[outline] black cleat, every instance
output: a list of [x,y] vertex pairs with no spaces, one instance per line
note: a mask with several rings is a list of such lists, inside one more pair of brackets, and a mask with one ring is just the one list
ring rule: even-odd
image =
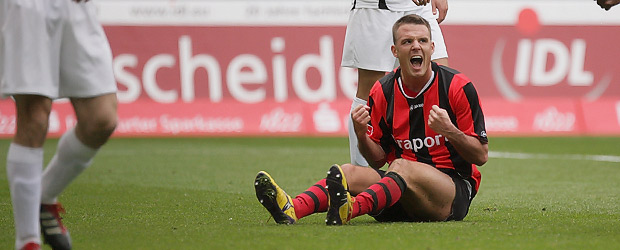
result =
[[48,205],[42,203],[40,210],[40,219],[41,231],[43,235],[45,244],[50,245],[53,250],[71,250],[71,241],[69,233],[62,223],[60,213],[65,213],[64,207],[59,203]]
[[329,199],[329,206],[325,222],[328,225],[339,225],[346,224],[351,220],[352,212],[352,207],[354,200],[348,191],[348,187],[347,182],[342,170],[339,165],[333,165],[327,173],[326,182],[326,187],[328,191]]

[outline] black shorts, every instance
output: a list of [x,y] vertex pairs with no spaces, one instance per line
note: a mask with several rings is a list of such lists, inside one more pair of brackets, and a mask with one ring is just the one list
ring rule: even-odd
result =
[[[450,176],[455,184],[456,194],[452,206],[451,214],[445,221],[461,221],[466,217],[473,197],[473,190],[471,184],[460,176],[456,171],[442,171]],[[370,215],[380,222],[417,222],[422,220],[410,217],[403,208],[401,202],[397,202],[392,206],[384,209],[376,215]],[[386,172],[382,170],[376,170],[383,178]]]

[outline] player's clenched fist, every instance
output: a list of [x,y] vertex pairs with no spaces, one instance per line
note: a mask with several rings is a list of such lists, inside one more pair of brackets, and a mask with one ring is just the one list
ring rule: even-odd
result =
[[358,106],[354,108],[351,112],[351,117],[352,119],[355,132],[358,137],[366,133],[367,129],[367,125],[370,120],[370,116],[369,111],[370,107],[366,105],[358,105]]
[[444,135],[451,131],[455,128],[451,121],[449,116],[446,110],[441,108],[436,105],[433,105],[429,113],[428,124],[431,129],[437,133]]

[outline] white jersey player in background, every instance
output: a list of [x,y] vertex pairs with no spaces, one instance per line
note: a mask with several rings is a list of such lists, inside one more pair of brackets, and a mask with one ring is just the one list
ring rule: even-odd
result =
[[[72,249],[69,234],[60,219],[59,212],[65,212],[56,199],[60,194],[91,162],[98,150],[108,139],[115,129],[117,121],[116,85],[112,71],[112,56],[106,36],[96,17],[95,6],[86,0],[1,0],[0,6],[0,94],[4,97],[10,96],[15,100],[16,114],[16,132],[8,150],[6,167],[13,207],[16,237],[15,249],[40,249],[42,232],[45,242],[55,249]],[[77,124],[61,136],[54,156],[43,172],[43,146],[47,133],[53,99],[69,97],[77,118]]]
[[[353,0],[349,20],[347,25],[341,66],[354,68],[358,68],[358,84],[356,96],[353,100],[351,110],[359,105],[366,105],[371,87],[379,79],[398,66],[397,60],[392,54],[390,49],[393,43],[392,26],[399,18],[409,14],[417,14],[430,22],[432,38],[436,48],[432,56],[432,60],[443,65],[448,65],[448,55],[439,23],[444,20],[448,9],[447,0],[399,0]],[[369,166],[359,151],[357,145],[357,139],[354,132],[351,118],[349,118],[348,127],[351,161],[354,165]]]

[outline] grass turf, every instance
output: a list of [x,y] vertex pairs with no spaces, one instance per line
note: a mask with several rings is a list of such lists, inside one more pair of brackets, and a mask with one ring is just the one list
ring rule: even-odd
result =
[[[94,163],[59,198],[67,210],[64,222],[71,232],[75,249],[315,249],[390,249],[616,249],[620,248],[620,163],[586,160],[562,159],[562,155],[619,155],[620,138],[569,137],[565,138],[491,138],[490,151],[546,154],[557,157],[534,159],[492,158],[480,169],[483,175],[481,188],[470,209],[469,215],[461,222],[429,223],[376,223],[371,217],[365,216],[354,219],[351,224],[340,227],[327,227],[324,223],[324,214],[312,215],[291,226],[276,225],[256,199],[253,187],[254,175],[260,170],[267,170],[289,194],[296,195],[323,177],[330,164],[348,162],[348,144],[346,138],[152,138],[148,139],[114,138],[101,150]],[[0,172],[0,231],[0,249],[12,249],[14,242],[13,217],[5,170]],[[0,140],[0,161],[4,166],[9,140]],[[46,163],[55,149],[56,140],[51,140],[45,145]]]

